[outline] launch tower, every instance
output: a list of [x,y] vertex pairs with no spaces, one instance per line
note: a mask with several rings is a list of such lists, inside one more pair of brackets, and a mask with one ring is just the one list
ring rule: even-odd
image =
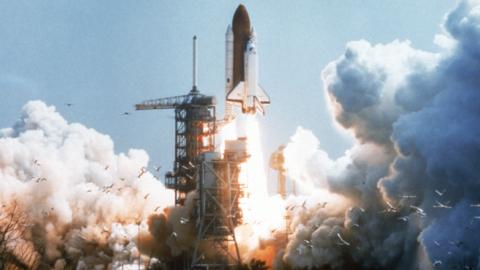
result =
[[216,130],[215,97],[201,94],[197,88],[196,47],[196,35],[193,39],[194,46],[193,61],[193,86],[191,91],[186,95],[177,96],[144,101],[144,102],[135,105],[136,110],[174,109],[175,113],[175,158],[173,171],[167,173],[165,177],[165,183],[166,187],[174,190],[175,194],[175,204],[179,205],[183,205],[187,194],[196,189],[196,183],[195,179],[196,169],[195,165],[197,157],[202,153],[214,151],[214,137]]
[[185,95],[149,100],[135,105],[136,110],[174,109],[175,113],[175,158],[173,171],[165,173],[165,186],[175,191],[175,205],[183,206],[189,193],[195,191],[196,200],[192,219],[183,222],[195,222],[196,240],[191,251],[184,254],[168,265],[170,270],[201,269],[231,269],[240,264],[240,256],[234,232],[234,228],[242,222],[242,215],[239,205],[239,201],[242,196],[242,188],[238,182],[239,164],[245,161],[247,157],[246,148],[246,141],[241,139],[226,142],[225,153],[215,152],[214,138],[216,133],[216,102],[214,97],[201,94],[197,88],[196,36],[193,40],[193,86],[189,93]]

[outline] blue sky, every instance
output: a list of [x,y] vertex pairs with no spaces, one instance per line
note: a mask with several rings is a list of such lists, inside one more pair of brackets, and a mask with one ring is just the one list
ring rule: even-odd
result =
[[[191,39],[194,34],[199,35],[199,87],[203,93],[214,95],[222,101],[224,88],[224,34],[239,1],[7,1],[0,1],[0,90],[2,94],[0,101],[0,127],[9,127],[18,117],[22,106],[27,100],[40,99],[53,106],[70,122],[79,122],[111,136],[119,153],[133,147],[145,149],[151,157],[152,164],[161,164],[169,170],[173,160],[173,111],[134,112],[131,116],[122,116],[123,111],[133,111],[133,105],[143,100],[187,93],[191,87]],[[348,41],[365,39],[372,43],[388,43],[395,39],[409,39],[416,48],[431,51],[439,49],[432,42],[444,15],[453,5],[453,1],[338,1],[244,1],[257,32],[260,67],[260,83],[273,99],[266,116],[261,119],[265,152],[270,154],[280,143],[285,143],[299,125],[312,130],[320,140],[321,146],[334,158],[340,156],[351,144],[352,139],[338,132],[326,107],[320,74],[324,66],[341,55]],[[223,104],[218,104],[219,117],[223,116]],[[70,108],[64,103],[74,103]]]

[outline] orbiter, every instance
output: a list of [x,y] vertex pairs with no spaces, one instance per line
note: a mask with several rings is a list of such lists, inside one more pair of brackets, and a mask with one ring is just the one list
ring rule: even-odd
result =
[[226,77],[226,93],[225,118],[230,119],[234,118],[232,106],[240,106],[242,113],[255,114],[258,112],[265,114],[265,107],[270,103],[270,99],[266,92],[262,89],[258,83],[258,58],[256,46],[256,34],[254,28],[250,26],[250,21],[248,13],[243,5],[239,5],[235,12],[232,23],[232,26],[228,26],[226,34],[226,65],[225,69]]

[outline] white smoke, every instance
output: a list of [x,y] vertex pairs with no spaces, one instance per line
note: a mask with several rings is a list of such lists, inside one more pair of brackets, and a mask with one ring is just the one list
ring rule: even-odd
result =
[[132,149],[126,154],[115,154],[113,142],[110,137],[77,123],[69,123],[52,108],[39,101],[32,101],[25,105],[20,119],[10,128],[1,130],[0,147],[0,204],[9,204],[14,201],[18,203],[19,209],[27,215],[32,231],[28,240],[33,243],[39,259],[36,264],[41,267],[54,266],[59,269],[68,262],[78,261],[87,269],[91,269],[96,265],[106,265],[116,260],[117,265],[130,262],[138,255],[137,242],[137,223],[141,228],[149,215],[155,212],[162,212],[172,197],[169,191],[146,170],[149,158],[145,151]]
[[[287,169],[289,176],[300,182],[309,183],[309,196],[305,197],[307,204],[291,212],[293,216],[291,237],[283,258],[284,264],[296,267],[335,269],[479,269],[480,242],[480,208],[475,206],[480,202],[480,125],[480,1],[460,1],[454,9],[445,16],[443,32],[435,38],[442,50],[437,54],[414,49],[408,41],[396,41],[386,44],[373,45],[363,40],[348,43],[346,51],[339,59],[329,64],[323,71],[322,76],[334,115],[339,124],[353,133],[357,139],[356,145],[338,160],[330,160],[327,154],[319,148],[319,141],[309,132],[299,128],[285,149]],[[336,209],[328,209],[329,204],[311,205],[313,195],[332,193],[339,198]]]
[[298,127],[296,133],[291,138],[289,143],[284,150],[285,162],[285,167],[288,168],[288,175],[290,178],[295,180],[298,192],[302,194],[307,194],[311,192],[313,187],[326,187],[327,181],[327,171],[334,165],[326,152],[319,149],[319,142],[312,132],[301,127]]

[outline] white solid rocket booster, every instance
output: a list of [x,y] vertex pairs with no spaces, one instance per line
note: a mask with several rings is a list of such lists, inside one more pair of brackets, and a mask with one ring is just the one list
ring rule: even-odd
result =
[[[230,25],[228,25],[226,33],[225,42],[225,95],[226,97],[233,87],[233,46],[234,38],[232,29]],[[233,118],[233,111],[232,104],[228,102],[225,102],[225,119],[229,120]]]

